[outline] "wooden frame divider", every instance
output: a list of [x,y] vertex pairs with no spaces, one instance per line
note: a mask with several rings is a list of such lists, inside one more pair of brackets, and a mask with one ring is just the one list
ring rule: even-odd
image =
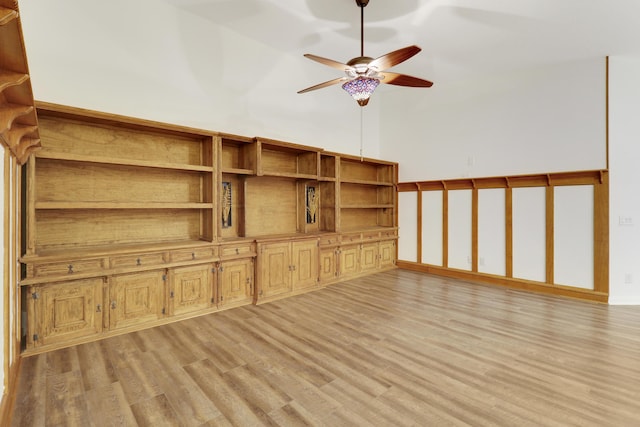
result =
[[[445,276],[526,290],[578,298],[607,303],[609,292],[609,180],[607,170],[579,171],[495,177],[468,178],[398,183],[398,192],[418,192],[417,224],[418,228],[417,262],[398,260],[397,267]],[[554,187],[573,185],[592,185],[594,190],[593,233],[594,251],[593,255],[594,283],[593,289],[578,288],[554,283]],[[545,282],[540,282],[513,277],[513,188],[540,187],[545,189]],[[478,242],[479,226],[478,221],[479,189],[503,188],[505,192],[505,275],[501,276],[478,272]],[[450,268],[448,257],[449,242],[448,237],[449,212],[448,191],[466,189],[472,191],[472,240],[471,271]],[[443,202],[442,213],[443,234],[442,239],[442,251],[443,257],[441,266],[422,263],[422,195],[423,191],[442,191]]]

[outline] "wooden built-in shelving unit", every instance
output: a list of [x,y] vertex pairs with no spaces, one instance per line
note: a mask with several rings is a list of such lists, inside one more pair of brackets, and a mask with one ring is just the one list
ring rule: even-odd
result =
[[25,224],[23,255],[22,301],[26,319],[25,352],[34,353],[247,304],[256,304],[308,291],[349,278],[395,267],[397,233],[396,204],[397,164],[327,152],[322,149],[259,137],[247,137],[177,126],[46,103],[36,103],[42,148],[28,159],[23,180]]

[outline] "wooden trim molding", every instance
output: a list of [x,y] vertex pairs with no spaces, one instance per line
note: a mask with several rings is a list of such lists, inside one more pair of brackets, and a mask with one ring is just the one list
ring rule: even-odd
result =
[[503,286],[519,290],[542,293],[591,301],[601,303],[607,303],[608,299],[608,294],[606,293],[558,285],[553,285],[522,279],[510,278],[482,273],[422,264],[406,261],[397,261],[397,267],[403,269],[463,280],[477,282],[488,285]]
[[[442,191],[442,249],[443,257],[442,266],[415,263],[399,260],[397,266],[445,276],[494,284],[603,302],[607,302],[609,289],[609,179],[607,170],[579,171],[497,177],[455,179],[398,183],[398,192],[418,191],[420,201],[424,191]],[[559,186],[576,186],[589,184],[594,190],[593,260],[594,276],[593,289],[575,288],[555,283],[555,236],[554,231],[555,201],[555,188]],[[545,277],[543,282],[513,278],[513,188],[527,188],[530,187],[545,188]],[[479,229],[478,217],[479,213],[479,189],[503,188],[505,192],[505,276],[479,273],[479,245],[478,241]],[[449,254],[448,218],[449,214],[448,193],[449,189],[460,190],[467,189],[472,191],[471,271],[451,269],[448,262]],[[421,205],[417,211],[419,228],[421,226],[423,210]],[[418,237],[418,254],[422,253],[422,233]]]

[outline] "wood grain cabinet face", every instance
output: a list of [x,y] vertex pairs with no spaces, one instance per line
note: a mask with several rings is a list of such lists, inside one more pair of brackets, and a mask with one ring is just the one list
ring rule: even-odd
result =
[[261,272],[260,297],[268,297],[313,287],[318,285],[318,268],[319,260],[318,239],[312,239],[289,242],[266,243],[262,245],[259,256]]
[[213,299],[213,279],[212,264],[174,268],[169,271],[169,314],[174,315],[179,315],[206,309],[211,307]]
[[294,289],[302,289],[317,286],[318,282],[318,243],[316,239],[309,241],[298,241],[292,242],[292,284]]
[[379,268],[382,269],[390,268],[394,266],[396,261],[396,240],[386,240],[380,242],[379,249]]
[[141,324],[160,319],[164,317],[165,309],[164,305],[165,297],[165,270],[159,270],[112,276],[110,280],[110,299],[109,306],[110,320],[109,325],[112,330]]
[[339,269],[341,277],[347,277],[357,275],[360,271],[360,245],[341,246],[340,253],[340,262]]
[[46,285],[30,287],[28,294],[29,316],[29,334],[27,347],[48,345],[48,344],[84,338],[102,332],[104,308],[102,299],[103,283],[103,278],[87,279]]
[[319,279],[322,284],[330,282],[336,280],[338,276],[338,249],[334,247],[329,248],[321,248],[320,251]]
[[220,267],[218,276],[220,293],[218,305],[222,307],[251,303],[253,297],[254,271],[254,262],[252,258],[250,259],[243,259],[223,262]]
[[365,272],[377,269],[378,267],[379,245],[378,241],[371,243],[366,243],[362,244],[361,249],[360,260],[361,268],[360,272]]
[[282,243],[273,243],[263,245],[260,255],[261,259],[261,296],[268,297],[291,291],[291,254],[289,241]]

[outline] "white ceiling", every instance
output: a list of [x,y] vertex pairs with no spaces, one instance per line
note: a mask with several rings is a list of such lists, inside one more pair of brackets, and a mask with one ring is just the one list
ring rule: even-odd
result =
[[[365,55],[375,57],[412,44],[420,45],[422,52],[392,70],[431,80],[436,84],[448,84],[556,62],[614,55],[636,55],[640,53],[640,0],[371,0],[365,11]],[[309,71],[308,86],[330,79],[336,71],[304,58],[302,54],[311,53],[343,62],[360,55],[360,9],[353,0],[164,0],[176,8],[192,13],[268,45],[278,51],[299,57]]]

